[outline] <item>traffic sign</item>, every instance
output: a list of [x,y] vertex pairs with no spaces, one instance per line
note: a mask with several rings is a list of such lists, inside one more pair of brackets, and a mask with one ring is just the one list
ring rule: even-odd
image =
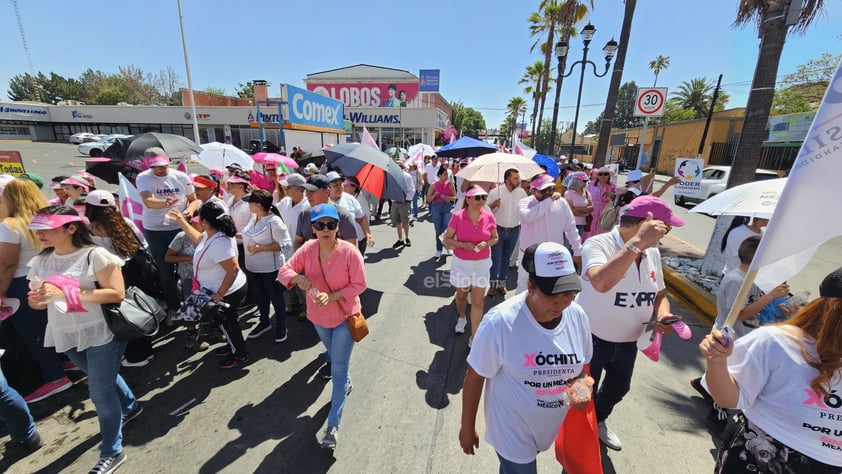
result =
[[648,88],[638,88],[634,107],[633,116],[640,117],[663,116],[665,109],[667,92],[667,88],[659,88],[652,87]]

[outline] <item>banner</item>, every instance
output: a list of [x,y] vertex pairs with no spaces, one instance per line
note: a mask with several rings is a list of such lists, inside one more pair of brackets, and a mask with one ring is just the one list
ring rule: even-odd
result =
[[439,92],[440,72],[438,69],[432,70],[423,70],[419,70],[419,91],[424,92]]
[[325,96],[286,84],[282,84],[282,95],[287,101],[288,111],[285,118],[289,123],[294,124],[339,130],[343,130],[344,124],[344,109],[342,103]]
[[137,227],[143,233],[143,225],[142,221],[143,207],[142,200],[136,187],[121,173],[119,173],[119,185],[120,209],[123,216],[129,218]]
[[684,196],[698,198],[703,197],[701,187],[702,173],[704,165],[704,160],[695,158],[677,158],[676,161],[674,176],[682,180],[674,185],[674,196]]
[[407,107],[420,108],[419,87],[418,82],[373,82],[369,83],[310,83],[306,86],[309,91],[341,101],[345,107],[384,107],[388,108]]

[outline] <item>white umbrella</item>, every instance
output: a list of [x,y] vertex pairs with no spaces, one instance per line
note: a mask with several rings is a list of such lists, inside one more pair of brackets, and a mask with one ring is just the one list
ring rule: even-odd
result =
[[421,156],[431,156],[435,154],[435,150],[432,146],[422,143],[410,146],[407,150],[410,157],[414,156],[419,150],[424,154]]
[[483,155],[476,158],[467,166],[456,173],[456,175],[470,181],[474,181],[496,183],[502,183],[504,180],[504,175],[507,170],[512,168],[517,169],[520,174],[522,179],[529,179],[535,175],[546,172],[535,162],[523,156],[515,154],[497,152]]
[[787,177],[778,179],[757,181],[737,186],[726,190],[708,199],[693,208],[688,212],[697,213],[703,213],[713,215],[735,215],[770,219],[774,211],[782,191],[787,181]]
[[199,145],[203,150],[200,154],[194,155],[199,163],[206,168],[223,170],[227,166],[236,163],[240,165],[244,170],[249,170],[253,169],[254,163],[252,157],[242,150],[233,145],[216,142]]

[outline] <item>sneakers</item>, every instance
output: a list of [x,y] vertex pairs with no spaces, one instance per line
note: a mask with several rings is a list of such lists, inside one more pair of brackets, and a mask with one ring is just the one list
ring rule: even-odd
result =
[[219,348],[214,351],[213,350],[213,355],[217,357],[228,357],[232,355],[232,353],[230,348],[231,347],[226,345],[226,346]]
[[279,343],[285,342],[288,338],[288,330],[284,329],[283,333],[276,333],[275,337],[274,342]]
[[457,334],[461,334],[465,332],[465,329],[467,325],[467,321],[466,317],[459,317],[457,320],[456,326],[455,327],[455,331]]
[[622,448],[622,444],[617,435],[609,430],[604,421],[598,423],[598,432],[600,441],[608,448],[619,452]]
[[24,401],[28,403],[32,403],[40,401],[70,388],[74,384],[66,377],[50,382],[44,384],[33,392],[25,397],[24,396]]
[[402,246],[404,246],[404,244],[403,240],[398,239],[392,246],[392,248],[398,248]]
[[442,251],[437,250],[435,253],[434,257],[438,259],[439,258],[442,256]]
[[127,457],[124,451],[114,456],[101,458],[97,464],[89,471],[89,474],[109,474],[115,472],[120,465],[126,461]]
[[155,356],[151,355],[148,358],[137,362],[131,362],[124,358],[122,359],[121,364],[124,367],[142,367],[148,365]]
[[332,379],[331,364],[329,361],[322,369],[321,378],[323,380],[330,380]]
[[23,451],[27,453],[33,452],[37,450],[43,445],[42,440],[40,436],[36,430],[33,435],[28,438],[24,440],[18,441],[13,443],[13,447],[14,446]]
[[219,368],[224,369],[233,369],[245,364],[249,359],[247,354],[243,355],[233,355],[225,359],[219,363]]
[[122,426],[124,426],[129,422],[137,418],[143,411],[143,407],[138,401],[135,408],[128,413],[122,415]]
[[248,339],[255,339],[264,334],[272,329],[271,323],[267,321],[260,321],[248,335]]
[[707,403],[713,403],[714,401],[711,395],[706,391],[701,382],[701,377],[697,377],[699,378],[692,379],[690,382],[691,387],[695,389],[704,399]]
[[326,449],[333,450],[336,448],[337,440],[337,435],[338,429],[329,427],[325,431],[324,435],[321,441],[321,448]]
[[406,238],[404,242],[405,246],[407,247],[411,247],[411,242],[409,238]]
[[71,361],[67,360],[62,362],[62,366],[63,370],[67,372],[74,371],[80,371],[82,370]]

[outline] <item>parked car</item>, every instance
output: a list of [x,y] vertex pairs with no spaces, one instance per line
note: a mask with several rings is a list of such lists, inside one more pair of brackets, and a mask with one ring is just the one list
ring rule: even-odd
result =
[[117,140],[116,136],[111,138],[106,138],[95,142],[91,142],[80,144],[77,149],[81,155],[88,155],[92,157],[97,157],[102,156],[102,153]]
[[246,151],[250,154],[254,154],[259,152],[278,153],[280,152],[280,149],[270,141],[267,140],[262,143],[258,140],[250,140]]
[[[700,188],[701,192],[701,197],[677,196],[674,197],[675,204],[682,205],[688,202],[701,202],[720,193],[726,189],[727,183],[729,178],[731,166],[708,166],[703,170]],[[754,181],[773,179],[781,177],[776,171],[764,169],[756,169]]]
[[82,133],[77,133],[70,136],[69,141],[70,143],[79,144],[84,143],[89,141],[97,135],[87,132],[80,132]]

